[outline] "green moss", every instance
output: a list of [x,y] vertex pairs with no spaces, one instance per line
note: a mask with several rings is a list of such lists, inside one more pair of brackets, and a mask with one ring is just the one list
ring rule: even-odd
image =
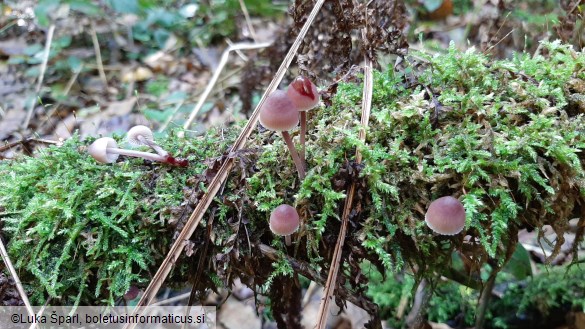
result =
[[172,240],[171,209],[184,201],[182,192],[188,177],[201,173],[205,165],[198,161],[215,155],[230,142],[212,137],[195,139],[180,145],[177,138],[170,137],[165,144],[181,154],[188,154],[192,164],[188,169],[157,165],[146,166],[141,159],[125,160],[112,165],[97,164],[84,150],[90,141],[80,142],[76,135],[60,147],[51,147],[40,152],[36,158],[23,158],[16,161],[5,161],[0,164],[0,172],[3,178],[0,182],[0,207],[4,230],[10,238],[9,251],[22,275],[22,279],[33,293],[32,302],[40,305],[49,297],[61,304],[96,303],[113,304],[115,299],[123,295],[131,284],[142,284],[150,279],[151,272],[161,261]]
[[[366,142],[358,139],[362,91],[361,83],[340,83],[328,106],[310,111],[306,179],[300,184],[291,159],[280,136],[266,131],[252,133],[245,150],[230,155],[238,163],[192,238],[198,247],[202,241],[211,244],[206,254],[195,248],[196,257],[204,257],[203,270],[207,281],[199,289],[221,284],[228,287],[235,276],[252,276],[259,287],[269,282],[275,267],[261,265],[261,256],[255,246],[261,242],[282,248],[282,240],[270,234],[267,223],[270,211],[282,202],[296,205],[304,221],[293,257],[318,271],[327,270],[338,231],[346,190],[354,182],[358,187],[346,242],[348,263],[343,267],[342,277],[357,277],[361,260],[368,260],[383,272],[394,271],[412,264],[429,278],[444,272],[450,263],[452,250],[459,249],[479,268],[489,260],[501,267],[509,256],[509,246],[515,245],[517,230],[523,227],[539,228],[548,223],[561,236],[585,194],[583,139],[585,110],[572,100],[585,91],[579,88],[585,78],[585,55],[558,43],[543,43],[543,56],[519,55],[510,60],[495,61],[476,51],[459,52],[452,46],[446,54],[434,56],[420,53],[408,59],[406,71],[375,72],[373,102]],[[237,132],[237,127],[231,132],[214,131],[199,139],[182,141],[171,135],[164,143],[176,154],[188,155],[193,164],[188,170],[160,165],[145,166],[141,160],[125,160],[114,165],[98,165],[81,150],[87,142],[70,141],[61,148],[51,148],[33,159],[22,159],[0,165],[0,199],[5,232],[9,234],[11,255],[41,302],[48,296],[63,296],[63,303],[104,301],[111,304],[131,283],[149,280],[170,244],[175,227],[168,222],[177,218],[181,224],[197,202],[197,195],[209,182],[209,176],[200,175],[206,166],[217,167],[217,162],[203,160],[220,156]],[[435,236],[424,223],[424,210],[433,199],[447,195],[461,198],[468,216],[465,231],[472,239]],[[347,280],[347,290],[363,291],[368,282]],[[174,279],[185,282],[190,272],[181,266]],[[357,148],[363,154],[363,164],[357,165],[353,157]],[[277,273],[289,273],[289,267],[280,263]],[[182,211],[183,216],[174,215],[173,209]]]
[[[576,266],[569,267],[547,268],[541,267],[542,273],[517,282],[511,275],[501,273],[497,281],[496,290],[502,293],[501,297],[492,297],[486,316],[485,328],[520,328],[529,327],[535,324],[546,325],[549,315],[556,310],[566,310],[571,309],[578,312],[585,310],[585,268]],[[465,326],[473,326],[476,313],[475,309],[479,296],[479,292],[450,281],[439,281],[435,286],[429,304],[427,315],[428,320],[439,323],[458,322]],[[414,285],[414,279],[411,275],[399,274],[383,279],[381,274],[372,268],[367,268],[370,281],[367,294],[380,306],[382,318],[387,320],[392,327],[403,327],[405,314],[398,314],[402,303],[412,303],[411,291]]]

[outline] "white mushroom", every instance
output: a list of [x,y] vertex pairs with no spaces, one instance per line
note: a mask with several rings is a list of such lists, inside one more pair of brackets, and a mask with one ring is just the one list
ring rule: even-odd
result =
[[154,141],[154,137],[151,129],[143,125],[138,125],[133,127],[128,131],[127,136],[127,140],[130,145],[135,146],[142,146],[142,145],[151,147],[157,153],[162,156],[167,156],[168,152],[163,149],[157,144]]
[[118,148],[115,140],[108,137],[103,137],[94,141],[88,148],[88,153],[97,161],[101,163],[112,163],[116,161],[119,155],[143,158],[147,160],[162,162],[167,162],[167,158],[160,155],[151,153]]

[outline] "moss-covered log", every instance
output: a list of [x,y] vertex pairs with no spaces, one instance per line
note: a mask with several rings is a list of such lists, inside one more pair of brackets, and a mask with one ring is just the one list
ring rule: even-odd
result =
[[[90,141],[68,140],[63,146],[47,148],[34,157],[0,163],[0,215],[3,235],[9,240],[9,252],[37,304],[52,296],[53,303],[112,304],[132,285],[146,285],[218,167],[226,157],[235,157],[238,164],[198,227],[183,257],[167,282],[181,284],[196,279],[199,292],[218,286],[229,287],[235,276],[262,293],[278,275],[291,275],[293,268],[304,269],[304,275],[326,273],[339,229],[339,219],[347,187],[354,182],[359,185],[343,255],[344,266],[339,280],[341,295],[363,296],[368,282],[359,265],[368,260],[383,272],[394,271],[407,265],[425,277],[448,273],[453,249],[466,256],[473,272],[488,262],[497,269],[512,255],[520,228],[537,229],[549,223],[558,235],[553,254],[558,253],[569,218],[581,218],[575,248],[582,241],[585,216],[585,154],[585,54],[558,43],[545,43],[537,55],[520,54],[510,60],[494,61],[476,51],[459,52],[453,48],[443,55],[414,54],[399,71],[376,72],[371,116],[365,144],[358,139],[362,89],[359,77],[349,77],[347,82],[325,86],[324,106],[310,112],[307,146],[307,177],[301,183],[283,141],[277,134],[261,129],[250,138],[247,149],[236,154],[224,154],[239,128],[212,131],[203,137],[179,139],[173,133],[161,144],[191,161],[190,168],[178,168],[121,157],[115,165],[99,165],[84,152]],[[432,200],[449,194],[463,201],[467,217],[464,232],[454,236],[436,236],[424,223],[424,211]],[[297,206],[303,225],[287,250],[282,239],[273,236],[268,229],[269,212],[282,202]],[[273,263],[274,253],[267,256],[263,245],[269,245],[289,256]],[[363,155],[363,163],[357,166],[352,160],[357,147]],[[373,314],[376,308],[366,299],[361,305]]]

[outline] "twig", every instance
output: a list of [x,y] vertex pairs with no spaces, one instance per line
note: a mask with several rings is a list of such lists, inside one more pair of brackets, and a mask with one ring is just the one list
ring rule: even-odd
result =
[[[14,267],[10,259],[6,250],[3,242],[0,237],[0,254],[14,281],[17,289],[23,301],[28,312],[30,316],[35,316],[35,313],[32,308],[20,280]],[[37,324],[34,326],[38,328]]]
[[245,17],[245,20],[249,31],[252,38],[256,43],[257,41],[257,37],[253,26],[251,22],[249,14],[246,6],[244,2],[244,0],[239,0],[240,6]]
[[[492,49],[504,40],[509,35],[515,30],[513,28],[508,34],[501,39],[495,44],[491,46],[484,51],[484,53],[486,53]],[[511,12],[507,12],[509,13],[505,16],[504,20],[494,35],[494,37],[498,35],[500,31],[505,24]]]
[[94,22],[90,20],[91,26],[91,36],[94,49],[96,56],[96,62],[100,78],[106,89],[107,89],[108,85],[107,79],[105,73],[102,60],[101,53]]
[[[248,57],[240,50],[235,50],[236,54],[245,62],[249,61],[248,60]],[[226,38],[225,41],[228,45],[228,46],[232,46],[235,44],[228,38]]]
[[155,303],[152,303],[151,306],[162,306],[174,303],[175,302],[188,299],[190,295],[190,291],[189,293],[184,293],[180,295],[176,296],[166,299],[160,301]]
[[567,13],[567,14],[571,14],[585,1],[581,0],[579,1],[577,1],[573,7],[573,8],[570,9]]
[[[349,188],[343,212],[340,231],[335,248],[329,272],[328,279],[325,286],[324,296],[321,302],[318,315],[317,329],[321,329],[325,328],[329,312],[329,306],[335,290],[337,277],[341,260],[341,256],[346,234],[350,214],[352,210],[352,205],[353,199],[356,189],[356,184],[354,181]],[[372,65],[371,61],[366,55],[364,70],[364,84],[362,104],[361,123],[361,128],[359,132],[359,139],[363,142],[366,136],[366,129],[369,123],[369,118],[370,114],[373,89]],[[362,159],[361,152],[357,148],[355,160],[357,164],[361,163]],[[362,30],[362,36],[365,40],[366,32]]]
[[50,53],[50,49],[55,29],[55,25],[51,24],[48,31],[47,36],[42,63],[41,64],[39,78],[35,89],[35,93],[30,103],[25,120],[22,125],[23,130],[27,128],[30,122],[33,113],[37,98],[40,92],[44,78]]
[[[172,267],[182,252],[186,243],[197,227],[207,209],[223,183],[226,179],[234,164],[233,158],[229,158],[224,162],[211,182],[206,193],[204,193],[175,242],[171,247],[167,255],[134,310],[133,315],[140,311],[142,306],[148,305],[153,298],[168,275]],[[231,148],[230,153],[236,152],[242,149],[250,135],[255,128],[259,117],[259,110],[266,100],[267,96],[277,88],[297,51],[299,46],[322,6],[325,0],[318,0],[314,6],[308,18],[275,75],[250,118]],[[136,324],[126,324],[123,329],[130,329],[135,328]]]
[[[45,302],[44,304],[36,315],[39,317],[43,314],[49,304],[52,300],[52,298],[50,295]],[[28,328],[31,329],[36,328],[37,324],[35,323],[34,323]]]
[[211,92],[218,79],[220,74],[227,63],[231,51],[241,50],[246,49],[255,49],[268,47],[271,43],[265,43],[254,44],[244,43],[238,43],[228,47],[223,53],[220,61],[212,77],[206,87],[203,93],[200,97],[198,102],[191,111],[191,113],[184,125],[183,128],[187,130],[204,104],[207,98]]
[[508,33],[501,39],[495,44],[489,47],[486,51],[486,52],[490,51],[494,48],[504,40],[516,30],[514,29],[513,29]]
[[13,20],[4,26],[5,27],[0,28],[0,35],[1,35],[10,28],[18,23],[19,19],[18,18],[14,18]]
[[22,144],[27,143],[32,141],[45,144],[49,144],[56,145],[60,146],[62,143],[61,141],[57,141],[45,139],[37,138],[26,138],[16,141],[0,146],[0,152],[3,152],[19,144]]

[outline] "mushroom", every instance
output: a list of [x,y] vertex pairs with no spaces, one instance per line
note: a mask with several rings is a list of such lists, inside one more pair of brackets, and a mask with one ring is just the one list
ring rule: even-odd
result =
[[288,132],[298,124],[298,111],[287,95],[287,93],[281,90],[276,90],[267,97],[260,110],[259,119],[260,123],[266,128],[273,131],[280,131],[294,161],[299,177],[302,180],[305,176],[305,172],[303,164]]
[[300,223],[299,215],[295,208],[291,206],[286,204],[282,204],[274,209],[271,214],[269,223],[270,229],[274,234],[281,236],[285,236],[285,242],[287,246],[291,245],[291,239],[290,235],[297,231]]
[[130,301],[133,300],[137,298],[139,293],[140,293],[140,289],[136,286],[135,285],[131,285],[128,290],[123,296],[123,297],[126,301]]
[[115,140],[108,137],[103,137],[94,141],[88,148],[88,153],[97,161],[101,163],[114,163],[120,155],[124,155],[134,157],[140,157],[148,160],[168,163],[167,157],[152,153],[118,148]]
[[457,199],[451,196],[446,196],[435,200],[430,204],[425,216],[425,223],[435,232],[444,235],[454,235],[459,233],[464,228],[466,215],[465,214],[465,210],[462,203]]
[[163,149],[159,145],[154,142],[154,137],[151,129],[143,125],[138,125],[131,128],[127,133],[127,140],[130,145],[135,146],[140,146],[144,145],[150,147],[161,156],[167,156],[168,152]]
[[305,144],[307,128],[307,118],[306,111],[307,111],[315,107],[319,102],[319,95],[316,86],[311,80],[303,76],[299,76],[290,84],[287,90],[287,94],[297,109],[300,113],[300,137],[301,145],[300,156],[304,165],[305,161]]
[[138,125],[133,127],[128,131],[127,136],[127,140],[130,145],[134,146],[138,146],[145,145],[150,147],[161,156],[166,158],[165,162],[175,166],[185,167],[188,166],[188,160],[179,158],[175,158],[172,156],[164,149],[154,142],[154,137],[152,131],[147,127],[143,125]]

